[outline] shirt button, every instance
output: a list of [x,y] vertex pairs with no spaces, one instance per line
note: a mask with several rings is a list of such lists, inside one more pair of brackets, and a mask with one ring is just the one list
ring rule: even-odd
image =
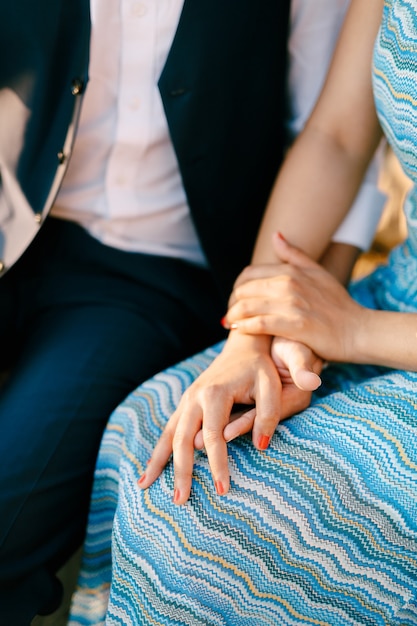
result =
[[132,6],[131,12],[134,17],[140,17],[144,16],[147,12],[147,8],[146,5],[140,2],[135,2]]

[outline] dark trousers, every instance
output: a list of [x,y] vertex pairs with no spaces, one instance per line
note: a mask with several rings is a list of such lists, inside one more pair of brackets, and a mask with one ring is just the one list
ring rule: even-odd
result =
[[224,313],[224,306],[208,272],[181,261],[121,251],[102,245],[75,224],[49,217],[37,238],[19,261],[0,281],[0,360],[11,372],[0,392],[0,626],[26,626],[36,614],[55,610],[61,590],[53,574],[83,541],[93,470],[102,432],[110,413],[134,387],[158,371],[224,337],[219,321]]

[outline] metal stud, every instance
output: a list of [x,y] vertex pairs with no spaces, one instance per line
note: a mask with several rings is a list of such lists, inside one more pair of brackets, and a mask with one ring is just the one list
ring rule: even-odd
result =
[[71,88],[71,92],[73,96],[78,95],[82,93],[83,87],[83,81],[77,78],[72,81]]

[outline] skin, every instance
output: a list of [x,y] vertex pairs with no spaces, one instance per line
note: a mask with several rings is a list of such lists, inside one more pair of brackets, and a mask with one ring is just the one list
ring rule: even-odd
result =
[[[343,360],[380,363],[382,359],[381,332],[392,334],[392,324],[401,332],[401,323],[381,316],[372,332],[373,346],[365,336],[370,314],[350,299],[340,281],[347,278],[355,255],[342,249],[329,248],[330,239],[353,202],[363,177],[382,135],[373,103],[371,79],[372,50],[382,14],[383,0],[352,0],[323,92],[307,125],[290,150],[273,189],[258,237],[251,265],[237,279],[225,321],[232,329],[223,350],[210,366],[186,391],[157,444],[139,486],[147,489],[156,479],[173,456],[175,482],[173,500],[182,505],[190,495],[195,447],[204,447],[207,453],[217,494],[227,493],[230,485],[227,458],[227,442],[245,432],[252,431],[253,444],[259,449],[266,449],[278,422],[308,406],[312,392],[319,384],[323,360]],[[399,348],[388,364],[407,365]],[[232,410],[235,404],[248,405],[248,411],[234,415]],[[272,233],[283,232],[289,244]],[[410,337],[411,322],[403,340]],[[343,325],[338,320],[338,316],[343,316]],[[332,266],[332,273],[324,268]]]
[[365,308],[352,299],[346,289],[328,272],[308,257],[305,253],[291,245],[279,236],[274,236],[274,245],[282,264],[279,272],[269,276],[266,271],[260,279],[256,277],[259,267],[254,270],[254,279],[241,284],[234,292],[234,303],[227,315],[230,325],[241,333],[279,335],[291,340],[304,342],[325,360],[364,364],[369,363],[399,369],[417,371],[417,314],[376,310]]

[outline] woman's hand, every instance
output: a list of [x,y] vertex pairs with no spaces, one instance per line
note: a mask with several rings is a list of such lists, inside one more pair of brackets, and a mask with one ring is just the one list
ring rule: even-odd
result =
[[159,476],[172,454],[174,463],[174,502],[181,504],[188,499],[191,488],[196,434],[201,430],[216,489],[220,495],[227,492],[229,488],[229,476],[227,458],[227,444],[223,432],[230,419],[234,404],[256,406],[257,417],[253,432],[255,445],[262,449],[267,446],[281,415],[280,399],[281,385],[278,373],[270,354],[271,337],[252,337],[231,333],[221,353],[184,393],[178,407],[169,420],[154,450],[145,474],[139,481],[140,486],[146,488]]
[[366,310],[352,299],[345,288],[328,272],[301,251],[288,243],[279,235],[274,235],[274,248],[283,265],[259,268],[255,266],[246,270],[236,284],[231,301],[232,305],[226,316],[228,326],[243,333],[258,335],[262,334],[280,336],[307,345],[324,360],[345,361],[354,361],[356,331],[366,315]]
[[[308,407],[311,400],[311,393],[320,386],[321,382],[319,375],[322,369],[323,363],[311,350],[302,344],[281,338],[274,338],[272,342],[271,355],[279,373],[281,384],[281,397],[280,420],[281,421]],[[256,407],[248,409],[241,409],[233,411],[223,433],[225,441],[228,442],[252,430],[256,417]],[[204,443],[203,430],[199,430],[195,438],[194,443],[196,449],[204,449]]]
[[[321,361],[305,346],[284,340],[275,342],[271,352],[271,338],[247,336],[232,332],[222,352],[185,392],[178,407],[169,420],[154,450],[146,471],[139,481],[139,486],[145,488],[151,485],[161,473],[173,454],[174,465],[174,502],[181,505],[188,499],[191,488],[195,449],[205,448],[209,461],[217,494],[222,495],[229,490],[229,475],[227,459],[227,442],[251,430],[254,444],[258,449],[266,449],[279,421],[307,407],[310,403],[311,393],[320,383]],[[244,405],[249,408],[235,412],[236,405]]]

